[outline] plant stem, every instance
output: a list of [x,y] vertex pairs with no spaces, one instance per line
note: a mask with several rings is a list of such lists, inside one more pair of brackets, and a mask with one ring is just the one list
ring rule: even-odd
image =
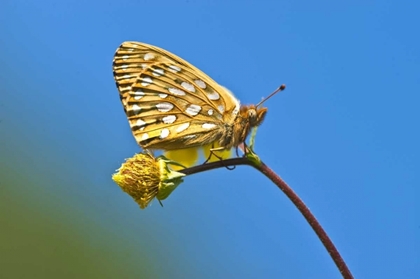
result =
[[243,165],[248,165],[253,167],[262,173],[267,177],[288,197],[301,213],[315,232],[321,241],[342,275],[346,279],[352,279],[354,278],[339,252],[318,221],[309,209],[299,197],[285,181],[260,160],[251,160],[246,157],[234,158],[200,165],[193,167],[179,171],[187,175],[218,168],[225,167]]

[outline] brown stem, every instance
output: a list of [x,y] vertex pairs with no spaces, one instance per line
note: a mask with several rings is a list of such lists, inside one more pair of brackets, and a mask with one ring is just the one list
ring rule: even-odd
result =
[[309,209],[294,191],[290,187],[285,181],[266,165],[262,162],[257,163],[252,161],[245,157],[240,158],[234,158],[200,165],[179,171],[188,175],[200,172],[217,168],[241,165],[249,165],[260,171],[274,183],[288,197],[301,213],[315,232],[332,258],[344,279],[352,279],[354,278],[339,252],[318,221]]

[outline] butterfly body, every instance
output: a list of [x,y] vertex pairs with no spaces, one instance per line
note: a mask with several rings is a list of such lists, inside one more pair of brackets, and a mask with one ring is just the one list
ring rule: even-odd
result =
[[125,42],[117,49],[113,63],[114,77],[119,91],[121,100],[135,138],[139,145],[144,149],[176,150],[193,147],[197,147],[217,143],[221,149],[229,149],[237,146],[246,140],[251,128],[261,124],[268,109],[252,105],[241,105],[231,92],[217,83],[197,68],[181,58],[163,49],[147,44],[136,42]]

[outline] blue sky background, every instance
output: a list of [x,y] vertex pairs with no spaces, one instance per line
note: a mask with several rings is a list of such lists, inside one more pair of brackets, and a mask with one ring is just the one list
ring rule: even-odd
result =
[[318,218],[357,278],[417,278],[420,271],[420,193],[419,162],[420,44],[418,12],[420,5],[414,1],[237,1],[17,1],[6,0],[0,3],[0,167],[0,220],[4,225],[0,242],[0,269],[11,278],[29,275],[33,278],[57,277],[148,278],[341,278],[336,267],[310,227],[288,199],[268,179],[249,167],[238,167],[234,172],[223,169],[191,176],[160,207],[157,202],[143,211],[111,180],[111,174],[128,157],[139,151],[130,131],[112,76],[112,59],[116,48],[125,40],[141,41],[162,47],[184,58],[230,89],[244,103],[257,103],[284,82],[287,90],[266,102],[269,112],[257,135],[256,153],[291,185]]

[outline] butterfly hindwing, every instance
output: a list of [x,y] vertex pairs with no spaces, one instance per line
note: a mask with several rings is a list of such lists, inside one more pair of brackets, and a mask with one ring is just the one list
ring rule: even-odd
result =
[[138,143],[144,148],[171,150],[202,145],[212,143],[222,135],[224,123],[231,121],[235,118],[239,110],[239,102],[232,94],[201,71],[183,59],[158,47],[136,42],[125,42],[117,49],[114,59],[113,69],[115,78],[122,102],[134,135]]

